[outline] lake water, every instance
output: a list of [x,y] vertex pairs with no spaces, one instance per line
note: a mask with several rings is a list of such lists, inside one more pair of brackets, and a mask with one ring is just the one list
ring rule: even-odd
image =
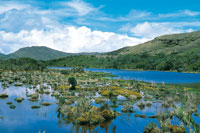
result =
[[[30,96],[34,91],[25,86],[19,87],[11,86],[5,90],[2,89],[1,82],[0,84],[0,93],[5,92],[9,94],[9,97],[5,99],[0,99],[0,116],[3,116],[3,118],[0,118],[0,133],[36,133],[46,131],[46,133],[57,133],[76,132],[78,127],[74,127],[71,123],[67,123],[58,117],[57,106],[56,102],[58,102],[55,98],[50,95],[45,95],[47,94],[40,95],[39,101],[35,102],[29,101],[25,91],[27,90]],[[134,109],[137,113],[129,114],[123,114],[112,121],[104,125],[98,126],[90,131],[101,132],[112,132],[113,127],[116,127],[116,132],[124,132],[122,131],[131,132],[137,132],[139,133],[144,131],[144,127],[148,125],[150,122],[154,122],[158,124],[157,119],[147,118],[135,118],[134,115],[135,114],[155,115],[160,105],[159,103],[154,103],[151,107],[147,107],[143,110],[141,110],[135,105]],[[43,101],[53,103],[49,106],[42,106],[38,109],[31,109],[31,105],[40,105]],[[22,103],[17,103],[14,99],[19,96],[26,98]],[[15,109],[10,109],[6,103],[11,101],[16,107]],[[115,109],[120,112],[122,105]],[[92,104],[96,106],[101,106],[93,102]],[[81,132],[82,130],[81,128],[77,131]]]
[[[110,73],[119,77],[114,77],[120,79],[120,78],[125,79],[129,79],[142,81],[149,82],[161,83],[164,82],[167,84],[181,84],[196,83],[200,83],[200,73],[189,73],[171,72],[153,71],[136,71],[130,70],[112,69],[105,69],[89,68],[85,68],[85,70],[90,71],[97,72],[101,72]],[[50,67],[48,68],[63,69],[70,69],[72,68],[66,67]]]
[[[79,132],[89,130],[88,128],[84,129],[80,127],[74,126],[72,123],[64,121],[61,117],[58,117],[57,106],[57,99],[49,94],[40,94],[39,100],[37,102],[33,102],[28,100],[29,98],[26,93],[28,92],[29,95],[34,93],[34,90],[29,88],[28,86],[24,86],[18,87],[11,85],[7,89],[3,89],[0,81],[0,93],[4,92],[5,93],[9,94],[9,97],[5,99],[0,99],[0,133],[24,133],[28,132],[35,133],[46,131],[46,133],[53,133]],[[123,113],[112,121],[98,126],[93,129],[90,129],[90,131],[95,132],[113,132],[114,129],[117,133],[124,132],[129,132],[140,133],[144,131],[144,129],[149,123],[154,122],[159,126],[158,120],[151,118],[145,118],[134,117],[135,114],[144,114],[148,117],[149,116],[156,115],[158,111],[167,110],[161,106],[161,101],[153,101],[151,107],[147,107],[147,106],[143,109],[138,108],[137,103],[133,103],[133,109],[137,112],[130,114]],[[89,71],[102,72],[108,72],[120,77],[117,78],[141,80],[144,81],[162,83],[160,82],[171,83],[191,83],[200,82],[200,74],[184,73],[167,72],[151,71],[134,71],[114,69],[101,69],[85,68]],[[53,104],[49,106],[42,106],[38,109],[31,109],[31,105],[41,105],[42,102],[49,102]],[[20,96],[26,99],[21,103],[17,103],[14,99]],[[179,125],[180,123],[178,119],[175,116],[171,121],[172,124]],[[14,109],[10,109],[9,105],[7,105],[7,102],[11,102],[17,107]],[[200,117],[193,116],[195,122],[199,124],[200,122]],[[119,105],[115,110],[120,113],[123,105]],[[71,69],[69,68],[53,67],[51,68],[64,69]],[[93,101],[92,105],[100,106]],[[198,113],[200,113],[200,108],[198,105]],[[144,101],[142,99],[136,102]]]
[[[4,90],[0,82],[0,93],[5,92],[9,94],[9,97],[5,99],[0,99],[0,116],[4,116],[0,118],[0,133],[37,133],[45,131],[47,133],[61,133],[90,131],[93,132],[98,132],[102,133],[106,132],[113,132],[114,127],[116,133],[126,132],[127,133],[140,133],[144,132],[144,128],[150,123],[153,122],[160,126],[158,120],[151,118],[144,118],[134,117],[135,114],[144,114],[148,117],[149,116],[156,115],[158,111],[167,110],[161,106],[160,101],[156,101],[152,102],[152,107],[146,107],[141,110],[136,104],[144,100],[142,99],[134,104],[133,106],[135,113],[129,114],[123,113],[115,119],[103,125],[98,126],[93,129],[86,128],[84,129],[80,127],[73,126],[73,124],[69,122],[63,121],[62,118],[58,117],[57,106],[57,100],[53,97],[51,97],[51,94],[47,95],[47,94],[40,95],[39,100],[36,102],[29,101],[26,93],[28,92],[29,95],[34,93],[34,91],[25,86],[18,87],[12,86]],[[49,106],[42,106],[38,109],[31,109],[31,105],[40,105],[43,101],[53,103]],[[21,103],[17,103],[14,99],[20,95],[26,99]],[[176,117],[171,119],[171,124],[179,125],[180,123]],[[6,103],[11,101],[16,107],[15,109],[10,109]],[[200,117],[193,116],[196,123],[200,123]],[[122,107],[121,105],[115,109],[117,112],[121,112]],[[93,101],[93,105],[98,107],[101,106]],[[119,97],[122,101],[124,98]],[[200,110],[198,106],[198,113]],[[189,132],[188,128],[186,132]]]

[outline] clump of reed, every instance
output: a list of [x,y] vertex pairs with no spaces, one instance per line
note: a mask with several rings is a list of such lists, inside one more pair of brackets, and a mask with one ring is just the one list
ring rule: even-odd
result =
[[95,125],[104,122],[104,121],[112,119],[116,117],[116,113],[109,109],[109,105],[108,107],[103,106],[99,108],[91,105],[92,102],[91,101],[88,97],[81,95],[77,100],[77,104],[74,106],[70,107],[64,104],[61,108],[61,113],[71,119],[73,123],[77,124],[86,125]]

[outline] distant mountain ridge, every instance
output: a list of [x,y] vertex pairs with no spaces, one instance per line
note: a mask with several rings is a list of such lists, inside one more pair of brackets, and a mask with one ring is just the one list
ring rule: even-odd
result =
[[125,47],[121,49],[107,53],[107,54],[111,55],[115,55],[136,54],[140,54],[146,52],[149,54],[153,55],[161,53],[166,55],[173,54],[178,54],[182,55],[187,52],[200,52],[200,31],[194,31],[196,32],[178,34],[174,34],[161,36],[154,39],[145,43],[134,46]]
[[48,61],[47,64],[49,66],[56,66],[67,67],[82,66],[90,68],[108,68],[123,69],[152,70],[167,71],[190,72],[200,72],[200,30],[195,32],[178,34],[166,35],[158,37],[152,40],[145,43],[134,46],[126,47],[111,52],[105,53],[102,55],[91,56],[87,55],[77,56],[69,56],[63,57]]
[[101,53],[96,52],[88,53],[90,52],[76,53],[67,53],[49,48],[44,46],[35,46],[22,48],[13,53],[12,53],[8,55],[0,54],[0,59],[4,59],[17,58],[26,57],[33,58],[33,59],[45,61],[60,58],[67,56],[66,58],[68,58],[68,56],[76,56],[81,55],[85,56],[94,55],[102,56],[100,55],[107,56],[111,56],[128,55],[132,56],[133,55],[138,55],[146,53],[152,56],[160,54],[173,56],[174,55],[185,55],[193,53],[197,55],[200,55],[200,31],[194,31],[196,32],[177,34],[165,35],[158,37],[150,41],[134,46],[125,47],[111,52]]
[[0,59],[2,59],[6,57],[7,56],[1,53],[0,54]]
[[98,55],[103,53],[94,52],[88,53],[90,52],[74,53],[67,53],[60,51],[56,50],[43,46],[33,46],[31,47],[25,47],[20,49],[13,53],[7,55],[3,54],[0,53],[0,59],[4,59],[19,58],[27,57],[29,58],[33,58],[33,59],[45,61],[57,58],[66,56],[71,55]]
[[69,55],[69,53],[67,53],[56,50],[43,46],[31,46],[33,47],[28,47],[22,48],[13,53],[12,53],[8,55],[7,54],[7,58],[18,58],[25,57],[32,58],[38,60],[48,60]]

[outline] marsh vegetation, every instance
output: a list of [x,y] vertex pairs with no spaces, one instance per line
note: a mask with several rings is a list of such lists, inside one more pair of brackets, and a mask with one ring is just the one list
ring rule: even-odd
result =
[[[107,131],[113,131],[113,132],[125,130],[124,127],[128,131],[153,132],[199,132],[200,110],[199,106],[200,102],[199,95],[195,93],[188,88],[179,87],[174,85],[170,85],[142,82],[131,80],[127,80],[107,78],[110,74],[98,72],[89,72],[79,68],[75,68],[71,70],[44,69],[43,71],[38,70],[22,71],[1,71],[1,85],[0,94],[1,102],[0,106],[2,111],[2,107],[9,107],[13,112],[18,110],[23,105],[28,106],[28,112],[47,109],[54,109],[58,125],[70,125],[71,130],[80,131],[101,131],[99,128],[105,129]],[[14,88],[24,92],[22,93],[17,93],[17,95],[13,95]],[[7,116],[5,111],[4,115],[0,114],[5,120]],[[120,124],[120,121],[127,121],[123,124]],[[129,124],[129,128],[125,127]],[[139,125],[136,124],[138,121]]]

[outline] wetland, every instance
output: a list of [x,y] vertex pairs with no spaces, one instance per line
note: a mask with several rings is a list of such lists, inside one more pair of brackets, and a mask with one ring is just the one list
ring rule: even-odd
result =
[[199,132],[200,116],[200,102],[198,85],[194,86],[169,84],[162,83],[139,81],[128,78],[130,79],[117,78],[110,73],[105,73],[101,71],[88,71],[80,67],[76,67],[71,69],[50,69],[26,71],[1,71],[0,96],[0,130],[3,132],[14,132],[18,131],[29,132],[30,130],[34,132],[124,132],[122,131],[131,132]]

